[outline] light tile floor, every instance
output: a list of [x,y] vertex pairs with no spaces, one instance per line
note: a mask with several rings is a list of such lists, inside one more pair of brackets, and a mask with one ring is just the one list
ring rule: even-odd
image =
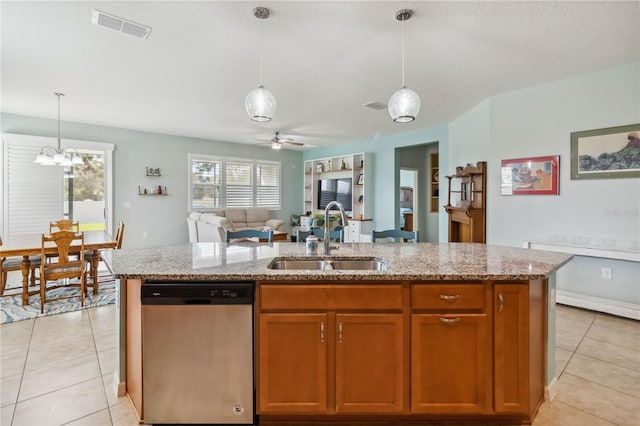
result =
[[[16,426],[29,425],[40,426],[53,425],[130,426],[138,424],[126,397],[117,398],[114,390],[113,381],[116,356],[115,305],[109,305],[80,311],[13,323],[0,326],[0,424]],[[552,402],[544,403],[534,421],[533,426],[608,426],[613,425],[640,426],[640,322],[574,308],[557,305],[556,367],[559,378],[559,392]]]

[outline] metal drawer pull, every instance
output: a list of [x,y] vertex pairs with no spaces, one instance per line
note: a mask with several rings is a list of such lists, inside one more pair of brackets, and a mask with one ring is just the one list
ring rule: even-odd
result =
[[458,318],[448,318],[440,317],[440,322],[445,323],[456,323],[461,321],[461,318],[457,317]]
[[455,300],[460,299],[460,295],[448,295],[440,294],[439,297],[442,300]]
[[343,324],[340,322],[338,325],[338,339],[339,343],[342,343],[343,339]]
[[321,343],[324,343],[325,341],[325,324],[326,323],[322,322],[320,324],[320,339]]
[[498,295],[499,303],[499,307],[498,311],[501,312],[503,311],[504,305],[504,300],[503,296],[501,292],[499,292]]

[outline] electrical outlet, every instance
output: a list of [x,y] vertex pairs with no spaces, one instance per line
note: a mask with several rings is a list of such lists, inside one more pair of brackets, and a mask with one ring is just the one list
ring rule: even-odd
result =
[[145,230],[142,234],[143,239],[149,238],[148,237],[148,232],[146,231]]
[[612,280],[612,268],[606,267],[602,267],[601,269],[601,273],[602,279]]

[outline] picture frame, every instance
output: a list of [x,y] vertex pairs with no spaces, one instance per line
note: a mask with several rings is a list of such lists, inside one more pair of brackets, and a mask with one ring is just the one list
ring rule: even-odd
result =
[[640,123],[636,124],[576,132],[571,132],[571,180],[588,179],[619,178],[640,178]]
[[364,183],[364,176],[363,174],[359,174],[358,180],[357,183],[359,185],[363,185]]
[[560,155],[551,156],[531,157],[502,160],[501,165],[501,195],[559,195],[559,167]]

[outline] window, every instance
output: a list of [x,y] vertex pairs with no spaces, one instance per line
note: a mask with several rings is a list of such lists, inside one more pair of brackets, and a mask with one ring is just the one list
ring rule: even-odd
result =
[[191,171],[189,178],[190,195],[189,202],[189,210],[204,210],[231,207],[241,208],[254,207],[261,207],[276,210],[281,209],[281,189],[280,185],[281,163],[261,160],[252,160],[189,154],[189,163]]
[[0,154],[0,186],[2,194],[0,198],[0,231],[4,237],[22,233],[48,232],[49,221],[67,218],[80,221],[81,229],[106,229],[111,232],[112,178],[111,172],[113,144],[74,140],[62,140],[62,147],[71,146],[77,149],[83,161],[82,165],[69,168],[57,166],[43,166],[33,162],[43,145],[55,146],[58,141],[54,138],[6,133],[2,135]]

